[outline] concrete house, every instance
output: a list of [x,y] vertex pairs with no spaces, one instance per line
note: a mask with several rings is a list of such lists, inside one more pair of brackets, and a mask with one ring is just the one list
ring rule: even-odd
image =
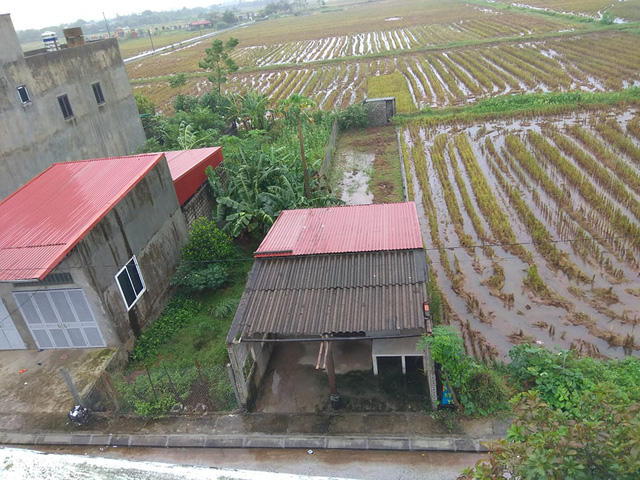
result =
[[216,166],[222,159],[220,147],[181,152],[157,153],[54,164],[0,203],[0,350],[19,349],[81,348],[129,345],[145,326],[159,314],[166,302],[170,279],[180,261],[181,249],[188,237],[185,213],[199,208],[205,167],[209,165]]
[[278,349],[286,349],[297,344],[312,345],[312,358],[291,367],[315,375],[313,366],[328,372],[331,403],[336,400],[335,374],[355,369],[368,370],[377,375],[379,362],[384,359],[394,362],[405,372],[409,366],[426,371],[432,404],[436,402],[435,374],[430,354],[416,348],[418,337],[431,330],[427,294],[428,270],[415,203],[350,206],[283,211],[255,253],[255,261],[227,338],[227,343],[236,390],[241,403],[246,406],[251,403],[263,381],[269,361]]
[[55,162],[128,155],[134,153],[145,141],[145,135],[116,38],[85,44],[70,40],[68,45],[79,45],[73,48],[63,48],[53,51],[41,50],[23,53],[9,15],[0,13],[0,172],[0,199],[4,198]]

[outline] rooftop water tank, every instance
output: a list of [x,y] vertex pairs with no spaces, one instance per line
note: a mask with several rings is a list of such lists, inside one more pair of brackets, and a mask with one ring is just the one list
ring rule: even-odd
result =
[[41,34],[41,35],[46,51],[57,51],[59,48],[57,34],[51,31],[49,31]]

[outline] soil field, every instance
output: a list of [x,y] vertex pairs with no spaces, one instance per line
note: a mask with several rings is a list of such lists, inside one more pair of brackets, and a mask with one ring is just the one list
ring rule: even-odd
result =
[[383,203],[400,202],[405,201],[401,167],[398,161],[399,156],[397,135],[396,128],[392,126],[350,130],[341,134],[330,170],[329,179],[330,184],[334,186],[334,193],[349,205],[375,203]]
[[617,1],[605,0],[534,0],[510,1],[506,0],[502,3],[514,5],[545,9],[549,11],[558,12],[565,12],[580,15],[584,15],[596,18],[601,18],[604,11],[609,11],[613,17],[622,19],[626,21],[634,21],[640,19],[640,1],[636,0],[621,0]]
[[446,300],[445,320],[462,328],[468,351],[482,358],[503,358],[513,344],[537,341],[548,346],[573,347],[595,357],[618,357],[640,350],[640,338],[636,330],[640,319],[640,115],[632,109],[523,121],[513,120],[473,126],[426,127],[417,121],[402,129],[403,154],[410,177],[410,189],[422,213],[423,235],[437,283]]
[[[439,51],[322,64],[312,63],[305,66],[253,71],[234,75],[226,86],[229,91],[242,92],[252,89],[267,94],[275,101],[295,93],[311,97],[322,108],[326,110],[350,105],[362,100],[367,94],[367,78],[374,76],[397,74],[384,96],[396,96],[399,103],[410,105],[410,110],[470,103],[485,97],[514,93],[580,90],[589,91],[615,90],[640,84],[640,38],[637,34],[608,33],[574,36],[569,38],[503,43],[496,45],[443,49]],[[133,83],[134,90],[148,96],[162,109],[169,108],[173,97],[179,93],[195,95],[204,93],[212,87],[204,76],[195,74],[182,88],[170,89],[166,80]],[[160,62],[159,56],[129,66],[130,76],[145,71],[145,62]],[[160,55],[167,57],[166,61],[179,60],[173,53]],[[188,66],[178,64],[175,71],[181,71]],[[183,49],[197,48],[196,44]]]
[[[488,3],[438,0],[396,2],[384,0],[364,4],[344,5],[341,10],[298,17],[287,17],[247,25],[222,36],[223,41],[231,34],[241,41],[233,56],[241,68],[226,85],[229,91],[239,92],[254,89],[270,95],[275,100],[297,92],[311,97],[326,110],[348,105],[363,99],[367,90],[367,77],[401,72],[401,89],[408,91],[408,100],[417,108],[464,103],[485,96],[511,92],[579,88],[597,90],[630,84],[637,80],[638,59],[632,53],[638,49],[640,36],[633,34],[621,34],[622,26],[606,28],[594,22],[579,21],[572,17],[543,15],[534,10]],[[208,39],[127,64],[127,71],[136,89],[150,98],[161,110],[170,111],[172,100],[179,93],[196,95],[210,88],[206,73],[198,66],[212,40]],[[168,74],[187,73],[188,84],[173,90],[168,85]]]

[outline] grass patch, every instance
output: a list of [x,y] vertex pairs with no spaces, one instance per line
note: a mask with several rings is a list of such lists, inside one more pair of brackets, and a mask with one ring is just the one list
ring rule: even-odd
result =
[[[153,45],[155,49],[161,48],[173,44],[186,40],[198,37],[201,34],[197,31],[173,30],[156,32],[152,35]],[[121,55],[123,59],[137,55],[143,52],[151,50],[151,39],[147,36],[134,39],[119,40],[118,44],[120,49]],[[210,30],[205,33],[210,33]]]
[[412,98],[406,78],[399,72],[397,71],[391,74],[375,76],[368,79],[367,84],[367,98],[396,97],[396,110],[398,114],[405,114],[415,112],[417,108]]
[[121,411],[157,417],[165,415],[170,411],[227,411],[235,408],[233,390],[227,376],[225,365],[228,361],[226,345],[226,336],[235,313],[235,307],[242,294],[248,273],[253,265],[252,253],[257,247],[257,240],[235,245],[240,254],[230,266],[231,282],[226,289],[204,291],[188,299],[198,305],[198,309],[190,314],[179,330],[156,342],[154,355],[145,357],[144,361],[131,361],[122,375],[117,375],[114,382],[121,397],[119,407]]
[[518,116],[529,117],[557,114],[564,114],[579,110],[597,110],[605,107],[614,106],[620,107],[640,104],[640,87],[631,87],[620,91],[602,92],[568,92],[534,93],[510,95],[504,95],[480,100],[476,103],[468,106],[450,107],[435,109],[427,108],[415,115],[398,115],[394,120],[401,125],[417,122],[426,126],[454,123],[472,123]]

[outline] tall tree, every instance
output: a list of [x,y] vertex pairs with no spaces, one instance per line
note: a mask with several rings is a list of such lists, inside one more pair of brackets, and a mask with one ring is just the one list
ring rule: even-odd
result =
[[200,67],[212,73],[207,77],[211,83],[216,87],[219,96],[221,93],[221,86],[228,80],[225,76],[238,70],[238,66],[230,56],[232,51],[239,43],[238,39],[232,37],[225,43],[218,39],[213,42],[212,46],[205,50],[206,55],[204,60],[198,64]]
[[279,111],[284,115],[286,119],[297,122],[300,146],[301,158],[303,170],[304,192],[307,199],[311,198],[310,182],[304,147],[302,124],[303,120],[312,123],[312,119],[309,115],[311,109],[315,108],[316,104],[310,99],[304,96],[297,94],[292,94],[289,98],[279,100]]

